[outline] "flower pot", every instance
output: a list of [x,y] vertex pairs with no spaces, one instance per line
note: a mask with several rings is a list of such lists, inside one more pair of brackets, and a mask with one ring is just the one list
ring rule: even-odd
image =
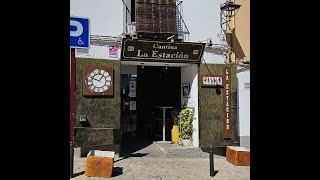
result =
[[184,146],[192,146],[193,145],[191,140],[189,139],[180,139],[180,144]]

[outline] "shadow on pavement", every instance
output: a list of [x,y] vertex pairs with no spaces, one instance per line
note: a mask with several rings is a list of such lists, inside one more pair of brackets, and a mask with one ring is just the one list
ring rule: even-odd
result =
[[123,157],[143,157],[141,156],[137,156],[133,154],[133,153],[142,149],[152,144],[153,142],[153,141],[152,137],[145,136],[134,133],[123,133],[122,136],[122,143],[120,147],[120,156]]
[[213,177],[220,171],[215,170],[212,177]]
[[123,158],[113,161],[116,162],[132,157],[143,157],[147,155],[148,154],[137,153],[136,154],[132,154],[123,156]]
[[121,167],[113,167],[112,177],[115,177],[123,174],[123,168]]
[[72,178],[82,175],[86,172],[84,171],[81,172],[73,174]]

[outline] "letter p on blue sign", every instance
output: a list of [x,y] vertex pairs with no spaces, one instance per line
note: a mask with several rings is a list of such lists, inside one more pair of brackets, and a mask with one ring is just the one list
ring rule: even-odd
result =
[[70,17],[70,48],[89,48],[90,44],[89,21],[89,19],[88,18],[78,17]]

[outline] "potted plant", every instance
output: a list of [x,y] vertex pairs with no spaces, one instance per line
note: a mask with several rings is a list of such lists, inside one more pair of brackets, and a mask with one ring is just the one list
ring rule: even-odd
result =
[[197,130],[193,127],[193,124],[192,124],[195,112],[194,111],[194,107],[191,111],[189,108],[185,108],[181,110],[180,128],[180,144],[185,146],[190,145],[192,145],[192,137],[193,131]]

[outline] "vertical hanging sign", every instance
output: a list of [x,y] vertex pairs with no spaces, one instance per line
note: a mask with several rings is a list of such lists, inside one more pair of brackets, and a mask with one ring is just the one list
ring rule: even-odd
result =
[[230,74],[231,72],[231,68],[229,67],[225,67],[224,70],[224,74],[223,72],[224,78],[224,87],[226,87],[222,89],[224,89],[224,138],[226,139],[230,139],[231,137],[230,133],[231,125],[231,96],[230,98],[231,92],[231,78]]

